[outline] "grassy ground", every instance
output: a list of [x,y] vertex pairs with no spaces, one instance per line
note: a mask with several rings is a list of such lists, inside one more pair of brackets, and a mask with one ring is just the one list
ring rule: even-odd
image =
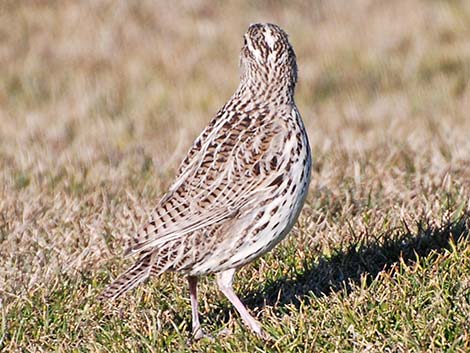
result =
[[[0,1],[0,351],[61,352],[335,352],[470,352],[470,1],[399,0],[395,1],[233,2],[23,1]],[[296,50],[300,69],[297,102],[309,132],[315,163],[309,196],[295,231],[270,254],[240,271],[235,288],[275,340],[266,344],[244,330],[237,315],[209,278],[203,280],[200,292],[204,327],[211,332],[231,328],[233,335],[189,344],[190,308],[185,279],[171,274],[157,278],[112,305],[99,305],[94,298],[127,264],[120,257],[127,238],[137,230],[171,181],[180,160],[201,129],[236,88],[238,81],[238,51],[248,24],[260,21],[276,22],[286,29]]]

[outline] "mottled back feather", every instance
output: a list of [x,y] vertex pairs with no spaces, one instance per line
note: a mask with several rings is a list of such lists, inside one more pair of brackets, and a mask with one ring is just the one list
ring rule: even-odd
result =
[[228,268],[242,265],[267,251],[283,238],[295,222],[308,189],[311,161],[309,144],[303,124],[294,102],[294,91],[297,80],[297,69],[295,55],[284,31],[275,25],[267,24],[251,25],[246,34],[240,58],[241,80],[239,87],[230,99],[218,112],[194,143],[179,168],[175,181],[150,215],[150,220],[132,240],[126,254],[140,256],[136,264],[109,286],[103,296],[114,298],[137,285],[150,275],[171,270],[196,275],[219,271]]

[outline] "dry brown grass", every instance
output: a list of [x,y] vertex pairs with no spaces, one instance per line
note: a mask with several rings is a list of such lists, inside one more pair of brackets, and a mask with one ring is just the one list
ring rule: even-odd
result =
[[372,1],[252,2],[54,1],[4,1],[0,3],[0,303],[1,310],[0,349],[39,351],[183,351],[190,311],[182,279],[169,274],[136,291],[120,304],[121,316],[94,304],[94,297],[103,287],[124,265],[119,256],[128,236],[134,233],[170,182],[176,167],[197,134],[232,93],[238,82],[238,54],[242,35],[251,22],[270,21],[285,27],[297,52],[300,74],[297,101],[310,135],[315,164],[309,198],[296,230],[274,253],[241,271],[238,290],[254,309],[262,309],[262,319],[278,342],[270,347],[243,333],[229,307],[211,284],[204,285],[206,324],[216,331],[223,325],[235,329],[235,335],[215,343],[200,343],[195,349],[210,351],[250,351],[257,349],[280,351],[385,351],[467,351],[470,334],[464,318],[470,311],[469,299],[457,305],[470,281],[470,245],[467,239],[470,207],[470,1]]

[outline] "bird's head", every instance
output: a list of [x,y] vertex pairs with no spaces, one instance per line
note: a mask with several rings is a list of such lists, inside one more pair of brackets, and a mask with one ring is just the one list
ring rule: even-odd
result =
[[296,57],[293,49],[288,40],[287,34],[278,26],[274,24],[259,24],[251,24],[244,36],[244,44],[241,50],[240,63],[242,80],[266,80],[270,83],[275,82],[281,82],[290,85],[294,87],[297,80],[297,72]]

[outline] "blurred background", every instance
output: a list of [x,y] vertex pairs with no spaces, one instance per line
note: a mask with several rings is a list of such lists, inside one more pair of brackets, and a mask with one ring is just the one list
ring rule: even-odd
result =
[[468,197],[470,150],[470,2],[429,0],[244,1],[16,1],[2,0],[0,10],[0,287],[17,294],[63,271],[97,270],[119,254],[127,236],[137,229],[170,182],[180,161],[197,135],[238,86],[238,55],[246,28],[253,22],[274,22],[287,31],[298,56],[299,78],[296,100],[308,129],[315,160],[314,172],[308,204],[301,221],[307,235],[303,241],[324,254],[352,237],[344,228],[346,219],[359,235],[366,228],[372,233],[392,228],[404,219],[412,222],[422,215],[441,214],[448,194],[457,206]]
[[[470,0],[406,0],[222,1],[0,0],[0,350],[12,351],[159,351],[183,351],[189,337],[190,313],[185,278],[168,274],[135,291],[118,306],[100,307],[94,297],[127,265],[121,256],[128,237],[138,230],[172,180],[178,166],[197,135],[232,94],[239,83],[238,63],[245,30],[254,22],[274,22],[286,30],[297,54],[299,73],[296,101],[308,130],[315,162],[307,202],[292,234],[271,253],[241,270],[235,285],[242,298],[255,313],[263,312],[260,319],[274,337],[282,337],[272,351],[426,351],[469,351],[469,324],[470,244],[464,238],[468,238],[470,202]],[[218,351],[266,351],[268,347],[244,333],[218,290],[202,281],[201,314],[210,332],[230,327],[236,335],[216,343]]]

